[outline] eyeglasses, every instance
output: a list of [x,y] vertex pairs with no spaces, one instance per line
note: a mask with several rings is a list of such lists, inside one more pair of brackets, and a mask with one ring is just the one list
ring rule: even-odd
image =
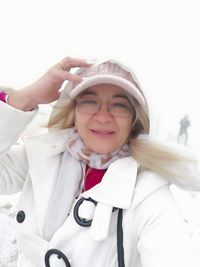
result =
[[85,114],[95,114],[99,112],[103,106],[107,107],[107,109],[109,112],[111,114],[116,117],[128,117],[134,114],[134,107],[131,105],[126,104],[121,102],[118,102],[110,104],[103,104],[96,102],[98,101],[87,99],[83,99],[80,98],[76,99],[76,106],[78,111]]

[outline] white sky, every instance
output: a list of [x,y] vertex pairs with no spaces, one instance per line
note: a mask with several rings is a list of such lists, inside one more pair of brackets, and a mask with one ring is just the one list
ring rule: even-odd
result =
[[49,67],[65,56],[86,57],[91,59],[105,57],[120,59],[132,66],[145,92],[150,99],[150,103],[155,103],[154,112],[162,118],[163,124],[172,137],[177,134],[179,120],[187,113],[191,120],[190,132],[193,142],[197,140],[200,133],[199,116],[199,98],[200,81],[199,77],[200,63],[200,9],[198,0],[86,0],[0,0],[0,84],[21,88],[39,77]]

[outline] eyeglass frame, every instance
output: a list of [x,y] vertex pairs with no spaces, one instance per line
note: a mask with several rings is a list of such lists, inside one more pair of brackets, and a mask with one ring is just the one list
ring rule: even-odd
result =
[[[107,110],[112,116],[117,117],[123,118],[127,118],[129,117],[128,113],[127,116],[123,116],[112,114],[112,112],[110,108],[113,104],[109,103],[110,104],[106,104],[98,103],[97,101],[97,108],[96,112],[92,113],[88,113],[86,112],[83,114],[89,114],[93,115],[99,113],[97,112],[101,112],[100,111],[103,106],[107,107]],[[134,106],[130,104],[131,105],[125,104],[127,107],[131,107],[130,110],[130,116],[133,115],[133,117],[136,113]],[[81,101],[84,101],[84,99],[78,98],[76,98],[74,102],[75,102],[75,107],[80,107],[80,105],[79,105]]]

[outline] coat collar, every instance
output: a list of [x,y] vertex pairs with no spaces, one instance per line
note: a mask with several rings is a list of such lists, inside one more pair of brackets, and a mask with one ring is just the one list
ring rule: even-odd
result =
[[[118,207],[124,209],[126,209],[130,207],[134,189],[136,181],[138,165],[133,157],[129,156],[115,161],[109,167],[103,178],[101,183],[97,185],[83,194],[87,196],[88,194],[97,201],[100,202],[105,203],[114,207]],[[64,130],[54,131],[34,137],[28,138],[25,142],[29,165],[31,169],[35,166],[40,165],[44,162],[53,158],[57,155],[59,155],[66,150],[66,144],[69,134],[70,129],[66,129]]]
[[36,136],[31,137],[27,137],[24,141],[29,165],[29,170],[33,191],[35,202],[38,224],[41,236],[44,236],[46,216],[49,206],[50,201],[52,197],[56,184],[58,171],[60,167],[61,161],[61,156],[66,147],[66,142],[68,135],[68,130],[61,130],[57,131],[54,131]]
[[116,160],[115,162],[111,163],[108,169],[104,175],[102,181],[94,187],[87,191],[83,193],[83,196],[89,196],[99,202],[104,203],[113,207],[119,207],[117,208],[127,209],[130,207],[134,189],[136,181],[138,165],[134,158],[130,156],[131,157],[127,157],[120,159]]
[[103,240],[107,238],[109,230],[109,226],[111,221],[113,208],[116,207],[122,209],[128,209],[131,205],[135,187],[137,176],[138,165],[136,161],[131,156],[119,159],[112,163],[110,165],[102,180],[99,184],[87,191],[83,193],[83,197],[90,197],[98,202],[98,203],[95,209],[91,227],[90,232],[92,237],[96,240]]
[[[125,210],[129,209],[133,211],[138,205],[154,192],[160,188],[169,184],[167,180],[154,174],[150,172],[143,172],[137,175],[137,164],[132,157],[118,160],[112,166],[111,165],[101,183],[89,190],[83,194],[86,197],[91,197],[98,202],[93,214],[93,218],[90,233],[93,239],[100,241],[105,239],[108,237],[110,221],[111,222],[113,207],[116,207]],[[86,210],[86,214],[88,213]]]
[[[47,212],[51,197],[56,185],[57,173],[60,166],[61,153],[64,152],[66,148],[66,144],[69,130],[60,130],[58,131],[54,131],[41,135],[25,139],[26,150],[30,168],[30,173],[32,182],[33,190],[35,197],[36,207],[40,230],[42,235],[45,227],[45,215]],[[81,195],[87,197],[87,194],[99,203],[96,211],[96,218],[101,214],[102,207],[106,215],[112,212],[112,207],[117,207],[125,209],[130,207],[136,181],[137,173],[137,162],[131,157],[127,157],[122,159],[117,160],[110,165],[101,183]],[[94,222],[98,220],[94,217]],[[94,230],[96,234],[98,231]]]
[[39,164],[44,161],[49,159],[63,152],[66,148],[66,144],[69,134],[70,129],[63,129],[65,130],[61,130],[51,131],[45,134],[37,135],[39,136],[27,137],[25,139],[25,145],[27,153],[28,160],[29,162],[29,166],[33,166]]
[[[83,193],[81,195],[85,197],[90,197],[99,202],[98,203],[95,209],[91,230],[91,234],[95,240],[100,240],[107,238],[113,207],[124,209],[129,209],[133,202],[138,203],[146,197],[148,193],[144,190],[140,197],[138,199],[135,195],[135,189],[137,178],[138,165],[133,157],[125,157],[114,162],[110,165],[102,180],[98,185]],[[57,179],[57,173],[60,167],[61,154],[65,151],[69,130],[61,130],[57,131],[54,131],[25,140],[26,150],[30,168],[30,172],[35,198],[38,221],[41,234],[43,235],[45,227],[45,218],[53,191],[54,191]],[[152,189],[151,185],[148,189],[150,193],[160,186],[160,182]],[[104,214],[104,217],[102,221],[102,214]]]

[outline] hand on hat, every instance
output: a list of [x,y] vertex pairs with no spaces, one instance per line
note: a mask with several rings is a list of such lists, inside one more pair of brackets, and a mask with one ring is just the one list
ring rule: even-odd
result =
[[71,69],[77,67],[88,67],[92,64],[86,62],[88,61],[83,59],[66,57],[58,63],[52,67],[39,79],[30,85],[20,90],[14,90],[9,99],[9,104],[14,107],[26,111],[31,110],[35,108],[39,104],[45,104],[50,103],[57,100],[60,95],[59,91],[62,85],[65,80],[81,82],[82,77],[76,75],[69,72]]

